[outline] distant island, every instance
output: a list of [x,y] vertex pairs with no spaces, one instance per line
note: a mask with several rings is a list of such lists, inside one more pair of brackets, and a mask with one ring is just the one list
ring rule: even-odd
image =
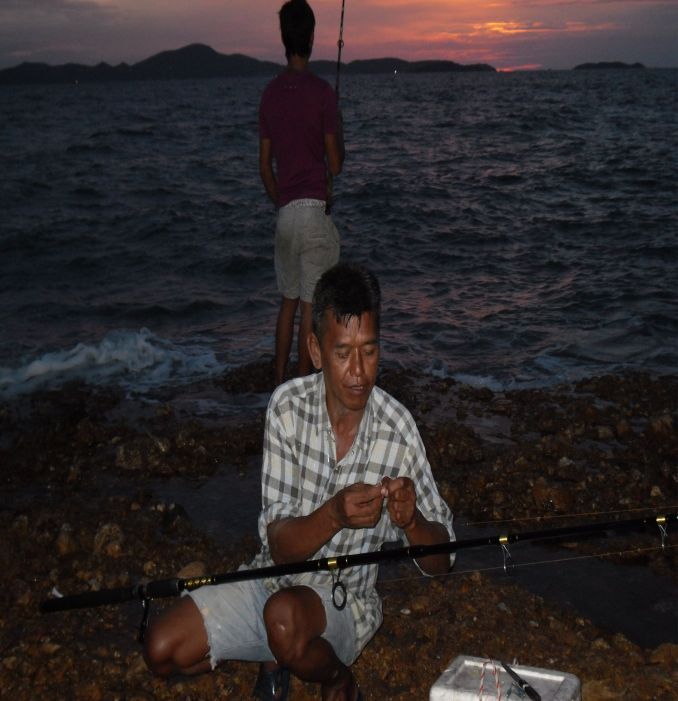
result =
[[[274,76],[284,67],[274,62],[258,60],[241,54],[222,54],[203,44],[192,44],[176,50],[164,51],[132,65],[121,63],[115,66],[102,62],[95,66],[88,66],[74,63],[55,66],[43,63],[25,62],[14,67],[0,70],[0,84],[33,84],[101,82],[145,80],[194,79],[266,75]],[[379,73],[409,73],[475,71],[496,72],[495,68],[486,64],[463,65],[450,61],[439,60],[410,62],[396,58],[366,59],[341,64],[341,71],[350,74]],[[334,73],[337,62],[320,60],[310,62],[311,70],[317,73]]]
[[574,70],[590,70],[623,69],[643,69],[646,67],[641,63],[637,63],[629,64],[617,61],[612,62],[603,62],[585,63],[575,66]]

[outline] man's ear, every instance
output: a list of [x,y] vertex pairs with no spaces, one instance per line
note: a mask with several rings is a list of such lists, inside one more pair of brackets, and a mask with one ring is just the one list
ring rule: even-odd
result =
[[307,344],[309,352],[313,365],[316,370],[322,370],[322,359],[321,355],[320,342],[315,333],[311,332],[307,338]]

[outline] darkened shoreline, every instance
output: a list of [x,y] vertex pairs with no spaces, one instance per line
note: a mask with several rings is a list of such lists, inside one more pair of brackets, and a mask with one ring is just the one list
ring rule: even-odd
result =
[[[108,700],[247,698],[256,673],[254,666],[231,662],[205,678],[165,682],[152,678],[143,665],[135,637],[141,613],[137,603],[41,616],[37,607],[55,586],[63,593],[127,585],[139,580],[229,570],[250,557],[257,546],[253,531],[217,541],[195,527],[182,504],[159,501],[148,485],[180,477],[198,485],[231,470],[236,488],[238,478],[257,479],[264,411],[257,407],[226,419],[211,420],[193,415],[178,391],[151,406],[127,399],[117,390],[72,386],[0,403],[0,459],[4,491],[0,502],[1,560],[6,582],[1,595],[5,615],[0,627],[0,688],[17,700],[38,698]],[[500,393],[390,370],[383,372],[379,383],[410,407],[419,425],[440,490],[462,522],[489,522],[516,530],[562,524],[566,514],[647,514],[676,505],[678,453],[678,375],[656,378],[639,373],[593,378],[570,386]],[[391,566],[380,587],[385,609],[384,625],[355,665],[366,699],[427,699],[430,687],[454,656],[461,654],[502,658],[576,674],[583,681],[584,699],[672,699],[677,696],[678,622],[675,609],[665,613],[676,621],[674,638],[648,650],[572,611],[559,608],[519,586],[513,579],[475,571],[432,580],[417,578],[409,566]],[[632,536],[623,549],[652,549],[614,559],[630,566],[648,568],[661,577],[676,579],[675,533],[669,533],[669,548],[661,552],[655,534]],[[212,390],[246,396],[267,392],[268,366],[260,363],[230,373],[214,383]],[[294,682],[292,699],[317,699],[316,689]],[[590,540],[575,546],[584,553],[608,552],[606,544]]]

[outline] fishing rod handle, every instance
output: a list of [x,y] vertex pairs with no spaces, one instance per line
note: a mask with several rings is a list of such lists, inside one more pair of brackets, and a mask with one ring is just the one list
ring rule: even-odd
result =
[[184,579],[173,578],[154,581],[144,584],[136,584],[132,586],[86,592],[78,594],[47,599],[40,604],[40,610],[45,613],[81,608],[86,608],[123,603],[127,601],[173,597],[179,596],[183,588]]
[[40,605],[40,610],[45,613],[81,608],[95,607],[110,604],[115,604],[140,598],[138,594],[139,585],[88,592],[44,600]]

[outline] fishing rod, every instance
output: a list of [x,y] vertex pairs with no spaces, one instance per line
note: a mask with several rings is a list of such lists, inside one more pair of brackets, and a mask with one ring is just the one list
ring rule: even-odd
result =
[[[147,621],[150,600],[178,596],[185,591],[191,591],[200,587],[254,579],[277,577],[300,573],[324,571],[332,573],[334,582],[333,597],[336,608],[343,608],[346,602],[346,591],[339,577],[340,571],[352,567],[378,563],[389,560],[417,559],[431,555],[450,553],[465,549],[500,545],[506,557],[508,545],[521,542],[569,538],[573,536],[642,529],[652,525],[658,527],[663,548],[668,534],[668,524],[678,522],[678,512],[633,519],[604,522],[596,522],[573,526],[493,535],[461,540],[445,541],[437,544],[417,545],[323,558],[191,578],[172,578],[141,583],[125,587],[86,592],[44,600],[40,605],[40,610],[44,613],[122,603],[131,600],[141,600],[144,605],[144,619],[142,623],[142,635]],[[340,595],[338,602],[334,594]]]
[[344,16],[345,10],[345,0],[342,0],[342,4],[340,22],[340,27],[339,38],[337,43],[338,49],[336,72],[335,92],[338,100],[339,98],[339,81],[341,62],[341,55],[344,44],[343,37]]
[[[335,85],[335,91],[338,107],[339,97],[339,82],[341,62],[341,55],[344,44],[343,38],[343,34],[345,7],[345,0],[342,0],[340,23],[339,37],[337,42],[338,50]],[[327,191],[325,212],[327,216],[331,213],[333,189],[333,177],[331,173],[328,173],[327,180]]]

